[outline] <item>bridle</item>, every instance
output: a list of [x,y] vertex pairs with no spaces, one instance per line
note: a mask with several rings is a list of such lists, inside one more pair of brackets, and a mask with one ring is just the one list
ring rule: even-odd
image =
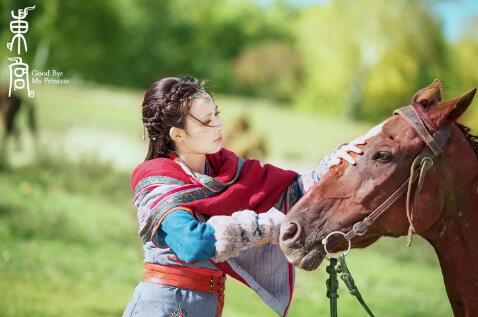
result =
[[[453,123],[448,124],[440,128],[432,135],[427,128],[426,124],[431,121],[427,116],[425,111],[418,105],[410,105],[395,110],[393,114],[398,114],[404,118],[418,134],[425,144],[422,149],[414,159],[411,165],[409,177],[380,205],[361,221],[356,222],[348,232],[334,231],[327,235],[322,241],[327,255],[330,255],[327,246],[328,238],[333,235],[338,234],[342,235],[348,242],[348,248],[345,252],[346,255],[351,247],[351,240],[356,237],[364,235],[372,224],[391,207],[396,200],[407,191],[406,208],[406,212],[409,223],[408,238],[407,243],[410,247],[412,235],[416,232],[413,223],[413,209],[417,198],[422,188],[427,173],[433,165],[433,160],[443,152],[443,148],[450,136],[453,127]],[[413,202],[411,194],[413,183],[418,179],[418,182],[413,197]]]
[[[407,192],[406,203],[406,212],[409,223],[408,238],[407,243],[410,247],[412,235],[416,232],[413,223],[413,209],[417,198],[422,188],[427,173],[433,165],[433,160],[443,152],[443,148],[450,136],[453,128],[453,122],[440,128],[432,135],[427,128],[427,125],[432,130],[436,129],[431,122],[423,108],[419,105],[411,105],[394,110],[394,113],[402,116],[412,127],[418,134],[425,144],[421,150],[414,159],[410,168],[410,174],[406,180],[380,205],[361,221],[356,222],[348,232],[334,231],[328,234],[322,241],[326,256],[330,262],[326,270],[330,277],[326,280],[327,290],[327,296],[330,300],[330,311],[332,317],[337,317],[337,313],[338,283],[337,274],[340,273],[342,279],[346,285],[350,293],[355,296],[370,317],[374,317],[374,315],[365,302],[357,287],[351,274],[347,267],[345,260],[345,256],[351,250],[351,240],[356,237],[364,235],[372,224],[393,205],[393,204],[403,193]],[[344,237],[348,244],[347,249],[339,255],[331,253],[327,248],[328,239],[334,235],[340,235]],[[413,184],[418,179],[412,202],[411,192]]]

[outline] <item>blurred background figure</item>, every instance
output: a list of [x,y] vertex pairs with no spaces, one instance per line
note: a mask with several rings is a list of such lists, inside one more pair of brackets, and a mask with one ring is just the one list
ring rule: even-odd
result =
[[8,88],[4,87],[0,87],[0,112],[3,129],[2,137],[0,145],[0,162],[5,162],[7,153],[6,153],[8,146],[8,140],[14,137],[15,139],[15,150],[21,150],[22,145],[20,135],[19,121],[17,117],[18,117],[21,111],[25,113],[25,124],[31,133],[33,140],[36,140],[37,132],[37,127],[33,100],[23,97],[13,92],[9,98],[8,93]]
[[261,159],[267,156],[267,150],[265,138],[252,129],[249,117],[245,112],[237,116],[236,116],[229,121],[224,133],[225,147],[234,151],[239,157]]

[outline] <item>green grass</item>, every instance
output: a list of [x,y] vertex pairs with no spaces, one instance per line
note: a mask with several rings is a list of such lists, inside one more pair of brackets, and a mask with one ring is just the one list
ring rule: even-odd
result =
[[[142,251],[136,228],[135,211],[131,205],[132,194],[129,188],[129,176],[131,165],[140,162],[144,156],[139,115],[140,92],[84,86],[80,87],[38,87],[36,100],[39,114],[43,148],[50,151],[34,152],[37,159],[29,164],[17,164],[13,167],[0,169],[0,295],[0,317],[27,316],[120,316],[142,274]],[[423,240],[415,239],[412,249],[407,249],[403,239],[384,239],[366,250],[353,250],[349,258],[349,266],[366,300],[377,316],[452,316],[445,292],[439,267],[432,249]],[[342,141],[353,138],[366,130],[368,126],[296,113],[283,107],[275,109],[265,101],[219,96],[219,100],[227,120],[242,111],[249,111],[255,126],[269,141],[272,159],[295,159],[302,163],[315,161]],[[325,265],[313,272],[299,271],[290,316],[328,316],[328,304],[325,295]],[[230,278],[227,283],[226,300],[224,316],[275,316],[258,298],[253,292]],[[339,316],[365,316],[357,302],[346,293],[343,283],[340,290]],[[107,148],[106,152],[96,151],[102,146]],[[99,159],[111,159],[103,162]]]
[[1,243],[0,266],[0,308],[1,316],[118,316],[130,295],[131,287],[140,277],[139,269],[141,257],[140,246],[135,236],[134,212],[129,202],[128,175],[116,172],[109,165],[88,161],[71,164],[58,158],[45,157],[34,164],[19,168],[2,170],[0,180],[0,239]]

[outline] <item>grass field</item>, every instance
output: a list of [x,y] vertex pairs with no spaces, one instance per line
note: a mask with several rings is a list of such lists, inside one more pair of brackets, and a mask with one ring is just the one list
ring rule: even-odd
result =
[[[0,170],[0,279],[0,316],[10,317],[17,316],[120,316],[137,282],[141,279],[142,259],[141,245],[136,233],[135,212],[131,205],[131,193],[129,187],[129,172],[132,167],[143,159],[145,152],[139,115],[140,92],[104,87],[81,86],[57,88],[37,88],[36,101],[39,115],[42,146],[38,152],[25,150],[10,157],[17,164]],[[431,247],[424,240],[416,239],[412,248],[407,250],[404,239],[385,239],[366,250],[354,250],[349,257],[349,266],[365,298],[377,316],[452,316],[444,288],[440,270]],[[256,129],[266,137],[271,155],[269,161],[295,161],[289,165],[301,167],[312,164],[337,145],[366,131],[370,126],[296,113],[284,107],[273,107],[265,101],[219,96],[218,101],[222,107],[226,122],[238,112],[246,111],[250,114]],[[299,271],[290,316],[328,316],[328,304],[325,295],[325,265],[313,272]],[[227,284],[225,316],[275,316],[252,292],[230,278]],[[340,286],[339,316],[365,316],[360,307]],[[32,156],[37,158],[32,162],[25,164]],[[25,137],[23,145],[28,146],[29,140]]]

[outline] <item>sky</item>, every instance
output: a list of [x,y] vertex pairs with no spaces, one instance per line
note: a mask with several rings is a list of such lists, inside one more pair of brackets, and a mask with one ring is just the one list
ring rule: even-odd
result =
[[[442,17],[443,21],[443,32],[448,39],[452,41],[458,39],[463,29],[473,16],[478,16],[478,0],[442,0],[437,2],[432,6],[438,15]],[[287,2],[305,6],[328,2],[330,0],[286,0]],[[257,2],[265,5],[272,2],[274,0],[256,0]]]
[[438,14],[443,18],[444,26],[444,33],[447,38],[451,40],[456,40],[460,35],[463,29],[473,16],[478,16],[478,0],[457,0],[455,1],[443,1],[439,4],[435,5],[435,9]]

